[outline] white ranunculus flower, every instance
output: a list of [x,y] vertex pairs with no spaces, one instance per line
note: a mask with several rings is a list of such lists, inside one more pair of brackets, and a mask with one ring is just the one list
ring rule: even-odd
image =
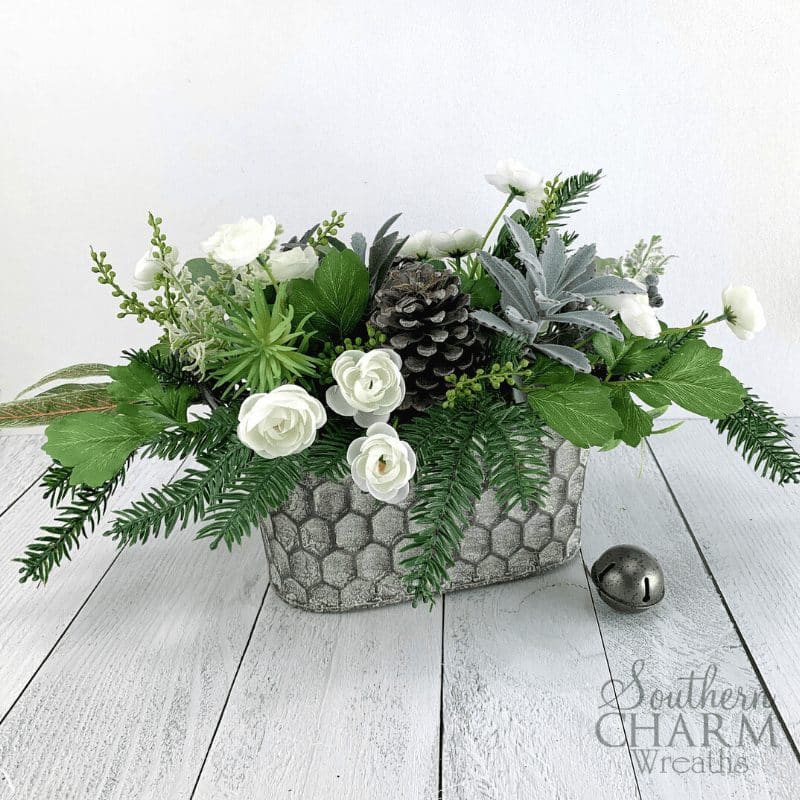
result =
[[447,255],[454,257],[460,257],[473,252],[480,246],[483,237],[477,232],[468,228],[457,228],[449,232],[444,232],[433,234],[431,241],[435,249]]
[[523,198],[530,215],[534,215],[537,213],[542,201],[545,196],[544,180],[541,185],[525,193]]
[[368,428],[365,436],[354,440],[348,448],[347,457],[354,483],[363,491],[368,492],[377,499],[386,503],[400,503],[409,495],[409,483],[416,470],[416,457],[411,447],[399,438],[397,431],[389,425],[382,423],[375,423]]
[[755,291],[749,286],[730,286],[722,292],[722,301],[725,308],[730,309],[736,319],[732,322],[727,322],[731,329],[738,338],[745,340],[749,340],[766,327],[766,321],[763,307],[758,300]]
[[242,218],[236,223],[222,225],[212,236],[201,244],[201,249],[212,260],[236,268],[244,267],[257,259],[275,240],[277,225],[274,216],[264,216],[261,222],[253,218]]
[[426,229],[409,236],[399,252],[397,257],[423,260],[427,258],[437,258],[443,256],[443,252],[437,249],[433,243],[433,235],[432,231]]
[[523,195],[529,204],[534,202],[537,207],[544,194],[545,181],[541,175],[530,169],[516,159],[498,160],[496,167],[496,173],[486,175],[486,180],[502,192],[507,194],[513,191]]
[[239,440],[263,458],[270,459],[286,456],[305,450],[314,442],[317,430],[327,422],[324,406],[301,387],[294,385],[283,385],[269,392],[253,394],[245,400],[240,409],[237,433]]
[[172,248],[171,252],[167,254],[164,261],[150,249],[139,259],[134,268],[134,275],[133,282],[137,289],[142,290],[149,290],[153,288],[155,279],[163,270],[165,266],[176,267],[178,262],[178,252],[176,248]]
[[280,282],[296,278],[312,279],[319,263],[315,250],[310,246],[302,247],[298,246],[286,251],[276,252],[270,256],[268,264],[270,272],[275,281]]
[[599,303],[611,311],[618,313],[622,321],[634,335],[652,339],[660,335],[661,329],[654,309],[650,306],[647,294],[625,294],[601,296],[593,298]]
[[398,354],[386,347],[365,353],[357,350],[346,351],[339,355],[331,367],[336,386],[329,387],[326,394],[327,403],[333,411],[343,416],[352,416],[357,424],[365,428],[377,422],[387,422],[391,412],[399,406],[405,395],[405,383],[400,371],[402,360]]

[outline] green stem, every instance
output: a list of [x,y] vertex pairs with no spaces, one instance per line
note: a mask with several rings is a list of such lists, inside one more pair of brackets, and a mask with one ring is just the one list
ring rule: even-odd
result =
[[506,199],[504,203],[495,217],[492,221],[482,241],[479,249],[483,250],[492,232],[499,221],[514,199],[518,194],[515,192],[511,192]]
[[727,315],[724,313],[719,316],[701,323],[675,328],[668,328],[662,331],[662,335],[667,334],[679,333],[706,327],[716,323],[724,321],[728,319]]

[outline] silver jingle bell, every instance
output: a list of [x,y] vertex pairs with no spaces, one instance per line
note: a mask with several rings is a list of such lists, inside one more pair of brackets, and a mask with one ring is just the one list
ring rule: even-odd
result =
[[625,613],[635,613],[643,611],[657,604],[663,599],[665,590],[663,572],[656,558],[646,550],[632,545],[617,545],[605,551],[592,566],[591,577],[602,599],[615,610]]

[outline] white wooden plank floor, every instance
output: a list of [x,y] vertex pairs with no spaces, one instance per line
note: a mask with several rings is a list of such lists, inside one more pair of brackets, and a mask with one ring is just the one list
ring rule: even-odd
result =
[[[629,798],[797,798],[800,788],[800,487],[777,488],[756,477],[705,421],[692,421],[647,449],[591,455],[583,507],[583,558],[535,579],[449,595],[431,612],[406,605],[339,616],[311,615],[289,608],[269,591],[265,558],[257,536],[233,553],[210,552],[187,531],[118,554],[111,541],[95,535],[43,590],[17,583],[13,559],[52,514],[35,485],[45,465],[38,436],[0,436],[0,800],[64,800],[90,798],[137,800],[316,798],[386,799]],[[667,599],[647,614],[630,617],[615,613],[600,601],[584,570],[606,547],[623,542],[643,545],[659,557],[667,575]],[[117,503],[124,503],[180,467],[156,462],[137,465]]]

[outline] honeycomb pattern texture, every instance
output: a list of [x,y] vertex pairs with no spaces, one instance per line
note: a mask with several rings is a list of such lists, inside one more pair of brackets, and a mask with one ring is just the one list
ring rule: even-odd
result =
[[[409,512],[414,502],[414,489],[401,505],[387,505],[360,491],[349,478],[336,482],[308,476],[296,489],[284,505],[260,523],[274,588],[284,601],[299,608],[321,612],[339,612],[400,602],[410,599],[402,584],[400,562],[410,554],[401,550],[410,527]],[[550,459],[549,497],[544,506],[524,511],[516,507],[504,514],[496,501],[493,489],[486,488],[477,504],[444,590],[449,591],[523,578],[561,564],[577,552],[580,542],[580,509],[587,452],[554,435],[545,441]]]

